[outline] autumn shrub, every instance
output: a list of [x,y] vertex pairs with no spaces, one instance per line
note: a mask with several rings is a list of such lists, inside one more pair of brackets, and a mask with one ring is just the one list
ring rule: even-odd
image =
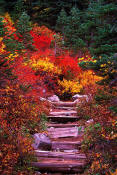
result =
[[[98,86],[96,90],[92,88],[93,89],[89,88],[89,90],[90,96],[88,102],[87,102],[83,99],[78,106],[78,115],[81,115],[82,119],[82,124],[86,126],[85,127],[84,140],[82,144],[82,149],[86,154],[88,158],[90,165],[91,165],[86,172],[86,174],[90,174],[92,175],[97,173],[98,174],[104,174],[104,175],[109,173],[115,171],[116,167],[116,158],[117,160],[116,153],[116,149],[117,143],[116,141],[117,137],[117,133],[116,112],[111,110],[112,109],[112,105],[111,103],[114,97],[116,97],[116,93],[117,93],[116,89],[111,89],[108,87],[102,87]],[[86,91],[88,95],[88,88]],[[88,123],[86,122],[88,119],[89,121]]]
[[61,69],[60,69],[51,62],[49,58],[42,58],[44,59],[32,60],[30,64],[30,65],[34,71],[38,71],[37,70],[41,72],[44,71],[48,73],[56,74],[60,74],[61,73]]
[[58,80],[59,89],[59,93],[58,91],[59,95],[61,95],[61,98],[65,99],[66,97],[67,99],[73,97],[71,96],[77,93],[80,93],[82,89],[82,85],[80,85],[78,81],[73,81],[75,80],[70,81],[70,80],[63,79],[62,81]]
[[31,33],[31,34],[33,38],[34,43],[33,44],[36,48],[38,50],[44,50],[48,48],[50,48],[51,41],[53,40],[53,36],[54,32],[53,32],[46,27],[44,26],[40,27],[36,25],[35,25],[30,33]]
[[115,53],[114,55],[110,57],[104,56],[103,57],[99,56],[98,58],[94,58],[93,60],[89,60],[85,61],[83,60],[78,64],[84,69],[91,69],[95,71],[93,72],[97,72],[95,73],[103,77],[103,79],[104,80],[100,81],[100,84],[104,85],[105,84],[110,84],[110,86],[112,86],[116,84],[117,84],[117,79],[116,81],[117,73],[117,54]]
[[35,101],[33,98],[29,100],[24,97],[18,85],[7,85],[6,89],[1,89],[0,92],[0,99],[1,103],[0,108],[0,144],[1,142],[0,149],[0,158],[1,162],[0,171],[3,174],[16,174],[16,172],[19,168],[23,166],[25,170],[27,170],[28,173],[28,157],[33,158],[33,149],[31,145],[33,143],[32,134],[40,131],[40,125],[39,127],[41,113],[44,113],[48,111],[43,105],[42,102]]
[[[1,50],[0,57],[0,163],[1,161],[0,168],[0,174],[10,175],[23,174],[34,174],[33,168],[29,166],[29,162],[35,159],[33,152],[32,144],[34,140],[32,139],[32,135],[36,132],[42,132],[41,122],[41,118],[42,114],[46,116],[49,110],[49,105],[45,102],[41,102],[39,99],[40,95],[40,90],[37,85],[37,80],[39,77],[35,75],[35,73],[29,66],[24,64],[25,60],[29,58],[25,53],[20,50],[18,50],[22,52],[17,52],[17,46],[12,50],[8,43],[5,42],[6,39],[10,39],[12,38],[5,38],[14,34],[15,30],[8,14],[7,16],[0,21],[1,28],[0,43],[0,52]],[[15,40],[19,40],[16,37]],[[14,45],[14,38],[13,43]]]
[[71,80],[77,77],[81,71],[81,68],[78,66],[77,59],[74,58],[69,55],[70,54],[66,52],[66,53],[57,57],[56,60],[55,59],[57,65],[62,69],[62,73],[65,79],[70,80]]
[[101,79],[102,81],[102,77],[98,76],[91,70],[84,70],[86,71],[82,71],[78,76],[79,82],[84,88],[85,89],[87,87],[91,86],[96,87],[95,84],[95,83],[100,81]]

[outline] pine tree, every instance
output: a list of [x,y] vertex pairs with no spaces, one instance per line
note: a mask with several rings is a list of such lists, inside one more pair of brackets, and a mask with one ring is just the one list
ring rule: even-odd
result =
[[0,18],[0,37],[3,37],[5,35],[5,31],[3,21],[2,23],[3,19],[4,18]]
[[103,56],[104,54],[110,56],[114,53],[117,52],[117,42],[116,44],[117,38],[117,31],[114,29],[116,28],[115,25],[116,20],[117,6],[115,3],[105,3],[105,1],[103,0],[97,0],[99,1],[94,1],[90,3],[88,8],[85,14],[86,14],[85,16],[86,20],[84,24],[85,28],[84,29],[86,32],[86,39],[88,39],[89,45],[88,44],[91,54],[97,56]]
[[17,0],[15,3],[13,13],[12,11],[12,16],[15,21],[18,20],[22,13],[25,11],[26,7],[24,3],[24,0]]
[[82,38],[82,34],[83,34],[81,30],[80,29],[82,13],[77,7],[73,7],[71,10],[69,15],[66,15],[65,11],[62,10],[59,17],[58,16],[57,25],[58,26],[63,35],[64,33],[65,42],[65,46],[71,48],[76,52],[78,52],[78,50],[82,50],[83,52],[83,48],[84,49],[86,45],[83,39]]
[[6,4],[5,0],[0,0],[0,15],[3,15],[5,12],[5,8]]
[[58,17],[56,26],[56,30],[59,30],[64,36],[64,29],[66,25],[67,27],[67,22],[68,20],[66,11],[63,9],[62,9],[59,16]]
[[26,12],[23,12],[18,21],[17,24],[16,29],[17,27],[17,33],[18,37],[22,40],[22,43],[26,50],[27,49],[33,49],[32,43],[33,43],[31,34],[30,33],[31,29],[32,29],[31,25],[30,18],[27,14]]

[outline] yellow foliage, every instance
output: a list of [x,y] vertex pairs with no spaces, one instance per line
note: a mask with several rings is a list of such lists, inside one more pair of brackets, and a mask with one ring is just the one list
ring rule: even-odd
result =
[[4,17],[6,18],[4,19],[8,19],[7,20],[10,24],[14,24],[8,12],[6,12]]
[[90,70],[86,71],[83,71],[78,77],[81,85],[84,87],[88,85],[93,85],[97,82],[103,79],[101,78],[103,77],[100,77],[94,74],[94,72]]
[[10,34],[11,34],[16,31],[15,27],[12,25],[14,24],[9,14],[7,13],[6,12],[2,21],[3,23],[4,21],[5,26],[7,29],[9,33]]
[[72,94],[79,93],[81,91],[82,87],[82,85],[80,85],[78,81],[74,81],[63,79],[63,81],[58,80],[58,84],[61,86],[62,90],[61,92],[63,93],[68,92]]
[[0,53],[2,53],[6,50],[3,49],[6,47],[2,41],[3,39],[3,37],[0,37]]
[[17,57],[19,56],[17,52],[16,51],[13,55],[12,53],[8,55],[10,56],[7,57],[8,60],[12,61]]
[[49,58],[45,58],[45,59],[34,60],[30,61],[29,65],[30,63],[30,66],[34,69],[32,70],[37,70],[35,71],[39,70],[47,72],[56,74],[60,74],[61,73],[61,69],[56,66],[51,62],[50,62]]

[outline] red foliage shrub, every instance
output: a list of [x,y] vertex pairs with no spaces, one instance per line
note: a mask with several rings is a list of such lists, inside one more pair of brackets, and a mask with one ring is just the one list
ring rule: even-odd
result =
[[51,41],[51,39],[47,36],[43,34],[44,35],[38,35],[38,34],[33,32],[32,30],[31,32],[30,32],[33,38],[34,43],[33,44],[36,48],[36,49],[40,50],[44,50],[50,47]]
[[57,57],[55,61],[56,61],[56,64],[58,64],[62,70],[63,74],[64,76],[65,74],[65,77],[69,79],[69,78],[73,78],[77,77],[80,72],[81,72],[81,68],[79,67],[76,59],[72,57],[67,53],[65,55],[61,55],[58,57]]

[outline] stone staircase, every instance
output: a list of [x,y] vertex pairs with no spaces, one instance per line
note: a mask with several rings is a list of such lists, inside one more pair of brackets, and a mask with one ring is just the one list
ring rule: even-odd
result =
[[39,161],[31,163],[42,173],[47,171],[47,174],[56,174],[56,173],[69,175],[67,174],[73,174],[77,175],[78,174],[82,174],[87,163],[85,154],[81,153],[81,141],[82,143],[83,132],[84,128],[78,125],[78,121],[81,117],[77,116],[76,108],[74,102],[62,102],[54,103],[53,101],[53,108],[48,117],[49,121],[47,124],[47,127],[48,135],[52,142],[52,147],[50,151],[44,150],[35,150],[36,155]]

